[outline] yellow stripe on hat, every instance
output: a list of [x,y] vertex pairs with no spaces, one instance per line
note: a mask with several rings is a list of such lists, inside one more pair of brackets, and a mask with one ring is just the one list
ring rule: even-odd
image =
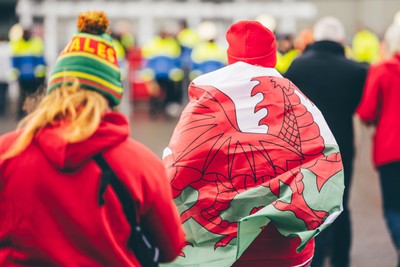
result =
[[118,67],[112,63],[111,63],[105,59],[102,58],[93,54],[92,54],[85,52],[76,51],[72,51],[62,55],[60,55],[58,59],[69,58],[69,57],[78,56],[86,57],[91,58],[95,60],[100,61],[105,64],[109,67],[113,69],[118,72],[120,71],[119,67]]
[[50,80],[51,80],[62,77],[66,77],[70,76],[73,77],[82,78],[95,81],[102,84],[119,93],[121,93],[123,92],[123,88],[116,86],[105,80],[97,76],[81,72],[73,71],[63,71],[65,72],[61,72],[53,74],[50,78]]

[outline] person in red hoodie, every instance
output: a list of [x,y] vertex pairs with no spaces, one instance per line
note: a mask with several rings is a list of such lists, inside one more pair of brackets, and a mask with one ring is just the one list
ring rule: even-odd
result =
[[398,266],[400,266],[400,198],[398,194],[400,183],[400,124],[398,123],[399,115],[400,87],[400,24],[393,24],[387,30],[384,37],[384,43],[387,47],[389,58],[381,62],[371,66],[369,70],[361,101],[356,112],[357,116],[364,122],[369,125],[376,125],[375,133],[373,141],[373,158],[374,164],[379,173],[383,203],[383,209],[386,222],[394,244],[398,254]]
[[[185,243],[185,238],[177,209],[172,199],[171,188],[161,161],[145,146],[129,138],[129,127],[127,119],[112,108],[120,103],[123,90],[115,51],[107,31],[108,20],[103,12],[91,11],[79,15],[77,33],[58,58],[48,84],[47,93],[36,109],[21,122],[21,129],[0,136],[0,266],[99,266],[141,266],[131,241],[135,231],[127,215],[133,212],[150,242],[159,249],[159,262],[169,262],[179,255]],[[128,195],[124,202],[120,201],[121,193],[116,190],[115,183],[119,184]],[[111,170],[106,172],[96,160],[100,154]],[[125,209],[129,206],[134,207],[134,211]],[[114,179],[110,176],[111,171],[115,174]]]

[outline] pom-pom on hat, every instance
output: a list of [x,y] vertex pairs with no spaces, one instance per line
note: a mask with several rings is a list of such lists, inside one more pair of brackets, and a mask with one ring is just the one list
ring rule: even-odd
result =
[[226,36],[229,46],[227,51],[228,59],[228,63],[232,64],[239,61],[245,62],[254,65],[260,65],[260,66],[273,68],[276,64],[276,43],[274,34],[259,22],[255,21],[245,20],[233,24],[228,30]]
[[56,62],[48,84],[47,93],[67,82],[67,83],[73,78],[78,78],[81,88],[95,91],[101,94],[109,100],[110,106],[114,106],[120,103],[123,91],[120,70],[118,63],[116,51],[113,46],[112,39],[108,32],[109,21],[104,12],[98,11],[91,11],[79,14],[77,22],[78,33],[72,39],[61,53]]

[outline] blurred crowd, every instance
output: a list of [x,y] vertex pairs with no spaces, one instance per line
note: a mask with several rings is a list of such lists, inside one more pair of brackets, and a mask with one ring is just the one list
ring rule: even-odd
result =
[[[178,27],[161,26],[155,36],[147,42],[139,46],[135,41],[133,33],[129,31],[129,27],[122,27],[112,32],[114,43],[126,88],[130,89],[125,97],[128,104],[133,100],[143,100],[149,103],[149,112],[153,117],[162,114],[174,117],[179,116],[182,106],[187,100],[187,87],[190,81],[200,75],[219,69],[227,64],[226,51],[226,44],[218,40],[221,34],[216,23],[209,21],[204,21],[196,27],[189,27],[186,20],[178,21]],[[1,62],[0,87],[0,114],[4,114],[10,98],[8,88],[9,83],[18,82],[18,93],[12,91],[10,96],[16,96],[18,104],[18,120],[25,115],[24,106],[26,96],[34,92],[45,84],[46,66],[44,54],[45,45],[40,37],[32,33],[32,29],[24,29],[18,24],[11,29],[8,40],[1,40],[0,44],[2,48],[0,52]],[[314,42],[313,28],[305,28],[294,34],[276,32],[277,24],[272,16],[264,14],[255,19],[275,33],[277,41],[277,62],[276,69],[283,75],[292,63],[308,46]],[[360,27],[351,38],[347,38],[348,42],[343,40],[347,57],[369,65],[385,58],[385,45],[381,36],[364,27]]]

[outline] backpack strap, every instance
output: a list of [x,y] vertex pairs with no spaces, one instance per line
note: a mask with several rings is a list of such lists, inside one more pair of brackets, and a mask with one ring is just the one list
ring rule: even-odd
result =
[[115,175],[113,171],[110,169],[108,165],[102,157],[98,155],[97,154],[94,158],[94,159],[99,167],[102,169],[102,173],[100,181],[100,185],[98,197],[98,204],[101,206],[105,204],[104,195],[105,192],[107,188],[110,183],[111,177]]
[[111,185],[115,192],[122,206],[125,215],[129,223],[132,227],[134,229],[138,223],[138,219],[135,212],[136,208],[133,201],[128,192],[121,182],[117,177],[114,171],[110,167],[101,154],[94,155],[94,159],[99,166],[102,170],[102,174],[99,193],[99,204],[102,205],[105,203],[103,196],[108,185]]
[[142,266],[158,266],[159,252],[157,247],[153,246],[143,231],[139,223],[140,221],[136,213],[136,208],[130,193],[127,190],[110,167],[101,154],[96,154],[93,158],[102,170],[99,194],[99,205],[104,205],[105,201],[103,196],[108,185],[111,185],[119,200],[126,218],[131,226],[132,231],[128,243],[129,247],[133,250],[135,254]]

